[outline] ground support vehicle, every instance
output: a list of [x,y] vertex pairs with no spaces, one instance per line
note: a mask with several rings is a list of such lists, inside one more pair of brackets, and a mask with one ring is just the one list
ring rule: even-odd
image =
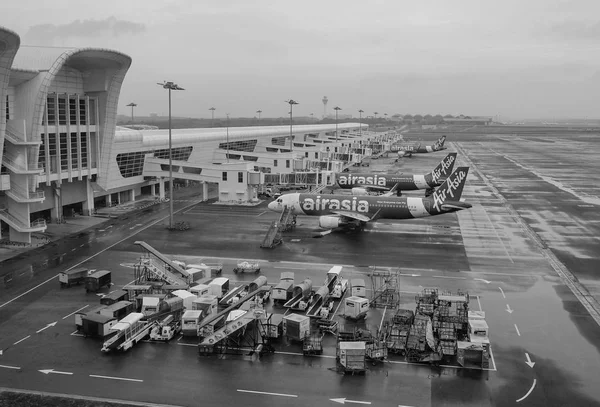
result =
[[111,283],[111,272],[107,270],[101,270],[93,273],[85,277],[85,284],[86,292],[96,292],[103,287],[110,287]]
[[323,348],[322,341],[323,335],[321,334],[313,333],[305,336],[303,340],[303,352],[304,356],[317,355],[321,355],[323,352]]
[[342,371],[345,374],[355,374],[364,375],[366,371],[366,343],[362,341],[343,341],[338,343],[336,350],[336,359],[338,370]]
[[338,328],[338,322],[333,320],[325,319],[321,319],[317,321],[317,324],[320,330],[323,334],[328,333],[335,335],[337,334]]
[[58,273],[58,276],[61,288],[65,287],[69,287],[73,284],[80,284],[85,281],[89,271],[87,268],[77,268]]
[[383,362],[387,359],[388,353],[387,343],[384,341],[374,341],[374,342],[366,344],[366,359],[371,361],[374,366],[379,362]]
[[259,273],[260,271],[260,264],[257,262],[242,261],[237,263],[237,265],[233,270],[233,272],[237,274],[239,272],[250,272]]
[[108,352],[112,350],[120,350],[125,351],[131,348],[149,334],[150,330],[155,325],[146,321],[143,321],[144,315],[140,313],[131,313],[121,320],[110,329],[111,336],[105,341],[101,350],[103,352]]
[[181,322],[181,318],[177,317],[177,318],[173,315],[169,315],[162,320],[154,324],[150,331],[150,339],[156,341],[162,341],[166,342],[170,340],[182,330]]

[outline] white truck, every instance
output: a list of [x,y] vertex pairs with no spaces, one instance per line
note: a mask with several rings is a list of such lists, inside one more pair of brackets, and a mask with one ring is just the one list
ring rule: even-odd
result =
[[150,339],[156,341],[165,341],[165,342],[170,340],[181,331],[181,319],[175,319],[173,315],[169,315],[162,320],[154,325],[150,332]]

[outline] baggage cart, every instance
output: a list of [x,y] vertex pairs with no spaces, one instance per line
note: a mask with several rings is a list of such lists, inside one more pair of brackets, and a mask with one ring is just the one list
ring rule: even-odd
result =
[[104,296],[100,299],[100,303],[107,306],[112,305],[120,301],[128,301],[129,299],[129,295],[127,291],[121,290],[117,290]]
[[69,287],[73,284],[80,284],[85,281],[88,274],[89,269],[85,268],[76,268],[59,273],[58,276],[61,288]]
[[110,287],[111,283],[111,272],[107,270],[101,270],[87,276],[85,280],[85,284],[86,292],[96,292],[103,287]]
[[323,336],[315,333],[304,336],[303,344],[303,352],[304,356],[317,355],[321,355],[323,352],[322,340]]
[[243,272],[250,272],[259,273],[260,271],[260,266],[258,262],[241,261],[237,263],[237,266],[233,269],[234,273]]

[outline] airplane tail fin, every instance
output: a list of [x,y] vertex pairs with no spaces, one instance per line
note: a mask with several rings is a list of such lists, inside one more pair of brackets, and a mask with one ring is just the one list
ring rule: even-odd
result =
[[460,201],[462,193],[467,177],[469,171],[469,167],[458,167],[446,180],[432,195],[435,207],[441,204],[452,201]]
[[446,139],[446,135],[443,135],[438,141],[438,142],[441,148],[442,146],[443,148]]
[[448,176],[452,173],[456,159],[457,153],[453,152],[448,154],[432,171],[431,173],[433,181],[438,182],[446,180]]

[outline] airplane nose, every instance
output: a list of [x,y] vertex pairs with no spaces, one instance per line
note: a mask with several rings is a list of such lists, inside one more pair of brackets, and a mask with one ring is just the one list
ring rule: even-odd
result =
[[274,201],[268,204],[268,209],[271,210],[275,210],[276,202]]

